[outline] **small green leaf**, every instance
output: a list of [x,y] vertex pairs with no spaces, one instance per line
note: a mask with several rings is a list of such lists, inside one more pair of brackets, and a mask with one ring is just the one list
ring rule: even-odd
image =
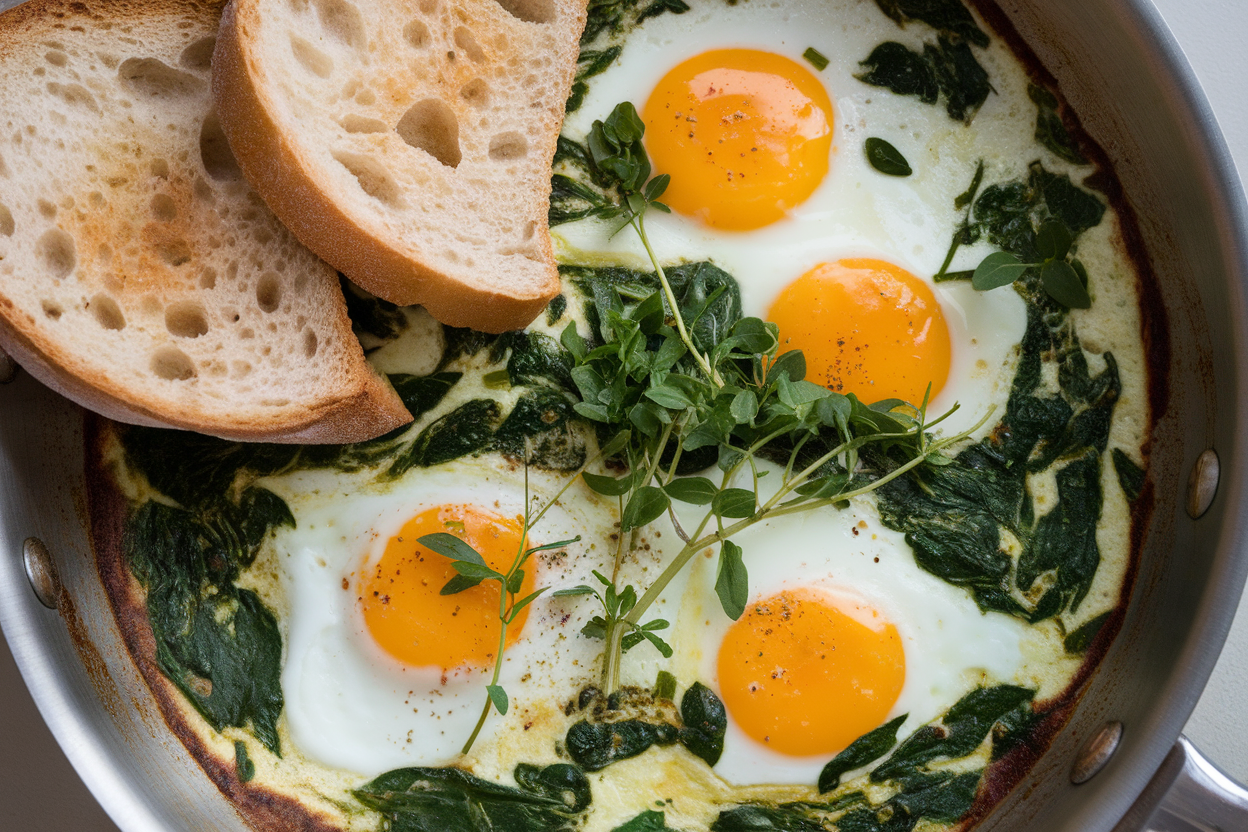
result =
[[1042,223],[1036,235],[1036,250],[1044,260],[1061,260],[1065,258],[1073,243],[1073,239],[1068,228],[1061,220],[1052,218]]
[[1085,309],[1091,307],[1091,300],[1088,291],[1081,282],[1074,268],[1064,261],[1051,261],[1046,263],[1041,272],[1041,281],[1044,289],[1049,296],[1068,308]]
[[530,555],[537,552],[559,549],[564,548],[572,544],[580,541],[581,537],[579,535],[573,538],[545,544],[538,546],[532,547],[526,550],[526,554]]
[[647,202],[654,203],[666,190],[670,182],[670,175],[666,174],[662,174],[653,178],[646,185],[644,191],[645,198]]
[[489,579],[495,579],[501,581],[505,580],[503,575],[485,564],[479,564],[468,561],[454,561],[452,564],[453,568],[462,576],[479,581]]
[[774,360],[767,371],[766,382],[771,385],[781,373],[787,374],[790,381],[798,381],[804,379],[806,372],[806,362],[804,356],[800,350],[794,350],[785,353]]
[[596,594],[596,590],[592,587],[583,584],[574,587],[557,590],[552,593],[552,597],[571,597]]
[[634,480],[633,471],[622,477],[617,478],[585,472],[581,475],[589,487],[597,493],[607,496],[621,496],[631,490]]
[[650,642],[660,653],[665,658],[671,658],[674,652],[672,647],[663,639],[648,630],[643,630],[642,634],[646,640]]
[[600,449],[602,457],[606,459],[613,457],[626,447],[631,438],[631,432],[627,430],[623,430],[618,433]]
[[485,562],[480,554],[467,543],[451,534],[443,532],[437,532],[419,537],[417,543],[435,552],[458,562],[467,562],[484,566]]
[[754,418],[758,411],[758,400],[756,394],[751,390],[746,389],[736,394],[732,401],[730,411],[737,424],[749,424]]
[[444,585],[440,591],[440,595],[447,596],[456,594],[479,585],[483,579],[481,578],[471,578],[462,574],[456,574]]
[[576,361],[580,362],[584,360],[587,353],[588,349],[585,339],[580,336],[577,330],[575,321],[571,321],[562,331],[560,337],[560,342],[573,356]]
[[510,617],[508,623],[514,620],[522,610],[528,606],[548,589],[548,587],[544,587],[539,589],[515,603],[512,608]]
[[508,577],[506,585],[507,591],[513,595],[518,594],[522,586],[525,575],[524,570],[517,569]]
[[998,251],[987,256],[975,270],[972,279],[972,284],[975,289],[982,291],[986,291],[1010,284],[1019,278],[1031,265],[1022,263],[1015,255],[1002,251]]
[[508,697],[506,692],[502,686],[492,684],[487,686],[487,693],[490,700],[500,715],[504,715],[508,712],[509,702]]
[[649,486],[643,486],[636,491],[625,507],[621,519],[621,530],[625,532],[645,525],[655,520],[665,512],[671,503],[667,494],[657,487]]
[[885,140],[876,137],[872,137],[865,140],[865,150],[867,158],[872,167],[883,174],[899,177],[908,177],[914,172],[905,157],[891,144]]
[[829,64],[829,59],[813,47],[808,47],[803,54],[803,58],[816,68],[816,70],[822,72]]
[[645,391],[645,396],[661,406],[673,410],[681,410],[692,406],[693,402],[679,389],[671,385],[662,385],[657,387],[651,387]]
[[704,477],[683,477],[674,479],[662,488],[674,500],[694,505],[709,505],[719,490],[712,481]]
[[754,493],[749,490],[738,488],[730,488],[717,492],[712,501],[712,510],[717,514],[726,518],[740,519],[752,516],[756,509],[756,502]]
[[731,619],[736,620],[742,615],[748,602],[748,574],[742,558],[742,549],[730,540],[724,540],[721,545],[715,589],[724,611]]

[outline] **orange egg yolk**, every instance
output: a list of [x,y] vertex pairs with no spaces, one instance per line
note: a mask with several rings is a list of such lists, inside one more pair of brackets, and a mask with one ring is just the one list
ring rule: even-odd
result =
[[868,606],[842,600],[812,588],[785,591],[751,604],[730,629],[720,645],[717,662],[719,692],[731,717],[748,736],[776,751],[793,757],[838,753],[862,735],[882,724],[899,696],[905,677],[905,660],[897,629]]
[[[453,595],[440,595],[440,590],[457,574],[450,559],[416,543],[420,537],[437,532],[447,532],[467,542],[495,571],[508,572],[521,546],[524,525],[517,519],[502,517],[474,505],[435,506],[414,516],[387,543],[381,559],[358,580],[361,609],[368,632],[377,645],[394,658],[407,665],[453,669],[465,666],[484,667],[493,661],[499,645],[500,623],[499,616],[500,586],[492,580]],[[507,627],[507,645],[517,640],[527,618],[527,608]],[[519,598],[532,592],[534,580],[531,567],[526,572]]]
[[672,181],[661,200],[680,213],[698,218],[712,227],[729,230],[751,230],[773,223],[809,197],[827,173],[833,130],[833,110],[828,94],[819,80],[804,67],[787,58],[771,53],[744,48],[707,51],[676,66],[657,84],[643,109],[646,144],[656,173],[671,173]]
[[782,349],[801,349],[806,359],[807,379],[840,392],[853,393],[867,403],[893,398],[920,404],[930,382],[932,399],[942,390],[949,376],[951,350],[949,328],[930,287],[911,273],[893,264],[873,259],[848,259],[819,265],[784,288],[769,310],[769,319],[778,325]]

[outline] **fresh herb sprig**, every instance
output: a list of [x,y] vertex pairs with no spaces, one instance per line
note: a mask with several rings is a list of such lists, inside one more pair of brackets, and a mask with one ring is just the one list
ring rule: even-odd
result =
[[[941,419],[927,420],[927,400],[916,406],[894,399],[871,405],[805,380],[806,362],[800,351],[781,352],[777,326],[754,317],[727,316],[717,303],[726,287],[690,280],[679,298],[646,235],[645,220],[649,209],[669,210],[659,199],[670,182],[666,174],[650,178],[651,167],[642,142],[645,126],[627,101],[592,127],[584,153],[593,181],[605,194],[593,212],[604,219],[623,218],[616,232],[631,225],[649,256],[658,286],[652,293],[599,284],[592,289],[597,330],[584,336],[573,322],[563,330],[560,341],[576,361],[571,373],[582,399],[574,407],[581,416],[600,425],[600,435],[625,438],[617,458],[628,471],[618,478],[585,472],[582,478],[593,491],[620,500],[620,533],[612,577],[599,576],[604,592],[585,585],[561,594],[597,595],[605,613],[589,623],[582,633],[606,640],[602,685],[608,693],[619,688],[621,653],[645,638],[662,651],[662,641],[652,634],[666,623],[643,620],[651,605],[696,554],[710,548],[719,550],[716,590],[727,615],[739,618],[749,601],[748,575],[741,547],[731,537],[765,519],[838,504],[868,492],[927,461],[938,465],[948,460],[941,451],[967,438],[973,430],[936,441],[928,433]],[[643,592],[618,583],[620,568],[645,526],[667,513],[684,546]],[[888,469],[867,475],[858,470],[860,453],[869,446],[890,460]],[[696,526],[685,530],[674,510],[676,502],[708,507]],[[696,470],[718,462],[718,482],[704,476],[680,476],[685,459],[697,459]],[[784,466],[775,486],[764,490],[763,458]]]
[[527,545],[530,530],[557,501],[563,490],[535,515],[530,516],[528,469],[525,465],[525,511],[521,539],[516,556],[507,572],[500,572],[489,566],[479,552],[462,539],[448,532],[438,532],[419,537],[419,544],[451,560],[456,573],[440,591],[440,595],[454,595],[477,586],[484,581],[496,581],[500,586],[499,609],[500,630],[492,677],[486,689],[487,698],[478,721],[460,753],[468,754],[492,709],[504,716],[509,709],[509,696],[499,682],[502,668],[508,628],[525,609],[549,588],[542,587],[522,597],[518,597],[525,577],[525,568],[532,556],[538,552],[561,549],[579,541],[580,537],[531,547]]
[[1088,277],[1086,269],[1080,261],[1071,255],[1073,239],[1064,222],[1051,218],[1041,225],[1036,236],[1036,247],[1041,258],[1040,262],[1026,262],[1010,252],[1001,251],[988,255],[973,272],[972,285],[978,290],[985,291],[1011,284],[1030,269],[1039,269],[1041,286],[1049,296],[1068,308],[1086,309],[1092,305],[1087,289]]

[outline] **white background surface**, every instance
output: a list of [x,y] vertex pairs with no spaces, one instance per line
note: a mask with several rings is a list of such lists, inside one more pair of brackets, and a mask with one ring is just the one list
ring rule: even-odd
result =
[[[5,647],[0,649],[0,755],[8,764],[0,783],[0,829],[29,832],[108,832],[115,829],[77,778],[37,715]],[[1248,171],[1248,94],[1243,89],[1242,50],[1248,31],[1248,3],[1243,0],[1154,0],[1187,54],[1208,95],[1241,171]],[[1186,730],[1201,749],[1240,782],[1248,782],[1248,689],[1248,600],[1241,603],[1235,626],[1207,690]]]

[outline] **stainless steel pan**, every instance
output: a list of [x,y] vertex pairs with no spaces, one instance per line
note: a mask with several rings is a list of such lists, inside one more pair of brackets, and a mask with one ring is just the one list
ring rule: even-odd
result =
[[[1059,83],[1091,134],[1110,153],[1136,213],[1170,324],[1170,394],[1154,438],[1152,470],[1158,496],[1131,604],[1122,632],[1093,678],[1073,717],[1029,775],[984,822],[983,829],[1015,831],[1248,830],[1248,794],[1204,762],[1186,742],[1176,741],[1214,665],[1248,574],[1248,432],[1236,418],[1248,409],[1248,213],[1229,154],[1188,66],[1149,0],[1002,0],[999,4]],[[45,719],[95,797],[126,832],[245,828],[237,814],[165,730],[150,694],[127,657],[95,574],[85,531],[80,411],[21,375],[0,393],[0,625]]]

